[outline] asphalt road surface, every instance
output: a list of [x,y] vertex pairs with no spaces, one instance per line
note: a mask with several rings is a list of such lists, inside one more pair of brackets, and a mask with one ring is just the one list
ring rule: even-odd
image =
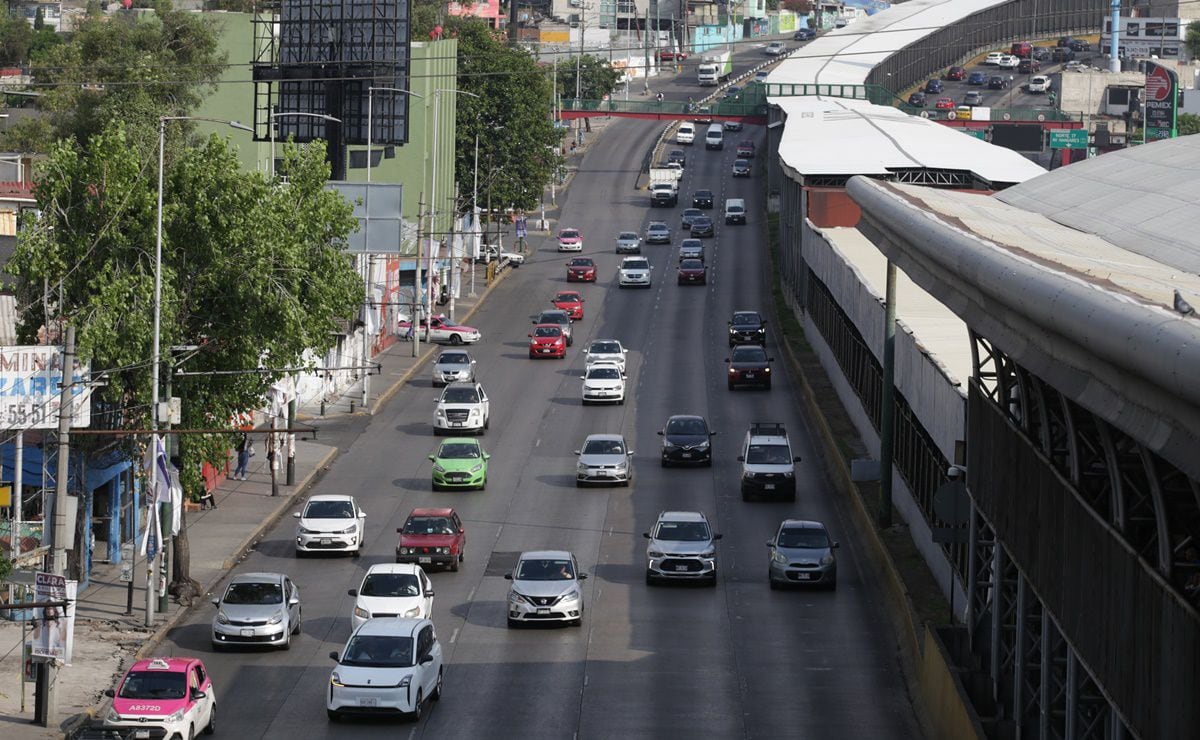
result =
[[[646,148],[662,123],[626,119],[612,123],[590,152],[562,204],[562,226],[578,226],[586,237],[584,253],[598,260],[599,281],[582,287],[587,309],[565,361],[526,359],[530,319],[565,282],[565,256],[548,239],[499,286],[471,322],[483,331],[484,341],[472,349],[491,402],[492,424],[482,443],[493,454],[487,491],[432,493],[428,456],[438,444],[430,425],[436,393],[425,372],[396,394],[311,493],[352,493],[369,515],[364,557],[294,558],[294,519],[284,518],[237,570],[289,573],[301,591],[304,627],[289,651],[211,652],[208,629],[214,610],[205,603],[169,636],[162,653],[201,655],[215,682],[221,734],[238,738],[413,737],[436,738],[909,738],[919,736],[881,596],[841,508],[819,468],[793,380],[773,339],[775,387],[770,391],[728,391],[725,383],[726,321],[734,309],[768,309],[762,172],[738,181],[728,177],[737,139],[750,136],[763,149],[763,129],[750,126],[720,152],[691,146],[679,208],[649,209],[647,192],[632,189]],[[444,696],[417,725],[391,721],[328,721],[324,712],[331,660],[349,636],[353,599],[346,594],[371,564],[392,561],[397,529],[414,506],[455,506],[469,527],[465,565],[459,573],[434,572],[434,621],[447,658]],[[506,629],[507,573],[521,550],[571,549],[592,577],[584,583],[587,610],[582,628]],[[720,576],[717,588],[645,586],[645,532],[662,509],[704,510],[724,537],[718,545]],[[837,591],[769,591],[766,542],[782,517],[823,519],[840,542]],[[742,503],[738,490],[740,441],[751,421],[784,421],[800,456],[797,503]],[[674,277],[680,211],[701,186],[715,191],[718,215],[725,197],[745,197],[752,218],[747,226],[717,225],[716,237],[706,241],[712,269],[708,286],[677,286]],[[630,488],[575,488],[573,450],[593,432],[623,432],[635,451],[636,478]],[[617,337],[629,348],[629,401],[621,406],[581,406],[582,349],[591,339]],[[713,468],[662,469],[656,433],[671,413],[703,413],[716,430]],[[672,246],[646,245],[655,280],[649,290],[618,290],[613,237],[623,228],[643,230],[650,219],[666,219],[674,234]]]

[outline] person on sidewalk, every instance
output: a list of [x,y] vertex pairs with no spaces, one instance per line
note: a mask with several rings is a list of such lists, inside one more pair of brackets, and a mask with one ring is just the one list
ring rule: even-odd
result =
[[233,471],[232,480],[247,480],[247,470],[251,454],[252,444],[248,434],[243,433],[237,448],[237,465]]

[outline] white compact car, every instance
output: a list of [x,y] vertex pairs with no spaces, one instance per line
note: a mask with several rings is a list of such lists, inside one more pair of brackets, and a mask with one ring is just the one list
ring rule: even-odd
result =
[[1001,52],[991,52],[986,57],[983,62],[984,65],[993,66],[997,66],[1004,57],[1009,56]]
[[625,400],[626,386],[624,374],[615,363],[607,362],[588,363],[585,375],[580,376],[582,382],[582,404],[609,402],[619,404],[623,404]]
[[490,422],[490,406],[488,398],[480,383],[469,383],[455,382],[446,386],[438,398],[433,421],[435,435],[446,434],[484,433],[488,429]]
[[603,362],[616,364],[619,370],[624,374],[626,367],[626,356],[628,351],[621,344],[618,340],[606,339],[600,339],[592,342],[585,350],[586,363],[589,367],[594,364]]
[[295,538],[295,549],[298,557],[309,552],[351,552],[357,557],[361,551],[365,529],[366,514],[351,495],[328,494],[311,496],[302,511],[293,513],[294,518],[298,519]]
[[619,271],[619,287],[651,287],[651,264],[643,257],[625,257],[622,261]]
[[370,619],[356,630],[340,652],[331,652],[329,657],[338,662],[331,673],[327,697],[327,713],[330,720],[337,721],[347,715],[405,715],[414,721],[420,720],[426,701],[441,699],[444,658],[432,622],[427,619],[397,618]]
[[509,592],[507,622],[509,627],[535,622],[564,622],[577,626],[582,623],[584,612],[584,599],[580,582],[589,576],[580,572],[574,555],[566,551],[534,551],[521,553],[515,571],[504,576],[512,582]]
[[356,598],[351,619],[351,630],[356,630],[369,619],[391,617],[431,619],[434,593],[431,582],[421,567],[411,563],[383,563],[371,566],[357,589],[350,589],[347,594]]

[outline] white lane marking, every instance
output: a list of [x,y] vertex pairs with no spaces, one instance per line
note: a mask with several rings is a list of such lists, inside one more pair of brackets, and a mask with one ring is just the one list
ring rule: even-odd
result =
[[467,599],[468,603],[472,602],[476,589],[476,587],[473,587],[470,591],[467,597]]
[[453,645],[456,641],[458,634],[459,636],[460,629],[456,627],[453,631],[449,641]]
[[534,443],[535,448],[540,446],[540,442],[541,442],[540,438],[536,440],[535,441],[535,445]]
[[416,732],[416,728],[414,727],[410,732],[409,736],[409,740],[413,740],[415,737]]

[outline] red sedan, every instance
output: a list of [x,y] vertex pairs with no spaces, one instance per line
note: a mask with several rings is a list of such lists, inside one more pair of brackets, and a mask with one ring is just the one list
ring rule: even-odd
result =
[[681,261],[678,268],[678,285],[693,284],[698,284],[702,285],[706,284],[707,270],[704,262],[698,259],[693,259],[689,258]]
[[947,97],[943,97],[936,99],[935,108],[939,110],[954,110],[956,107],[956,103],[953,98]]
[[558,309],[566,311],[572,320],[581,320],[584,316],[584,310],[583,306],[584,300],[581,294],[576,291],[559,291],[552,300],[552,304]]
[[687,52],[667,49],[657,51],[657,55],[660,60],[667,61],[685,61],[688,57]]
[[945,76],[945,80],[960,81],[965,79],[967,74],[966,69],[961,66],[951,66],[948,70]]
[[561,324],[538,324],[530,334],[529,355],[530,359],[539,358],[554,358],[561,359],[565,357],[566,343]]
[[575,281],[596,282],[596,266],[594,262],[591,258],[579,257],[573,259],[566,263],[567,269],[567,282]]

